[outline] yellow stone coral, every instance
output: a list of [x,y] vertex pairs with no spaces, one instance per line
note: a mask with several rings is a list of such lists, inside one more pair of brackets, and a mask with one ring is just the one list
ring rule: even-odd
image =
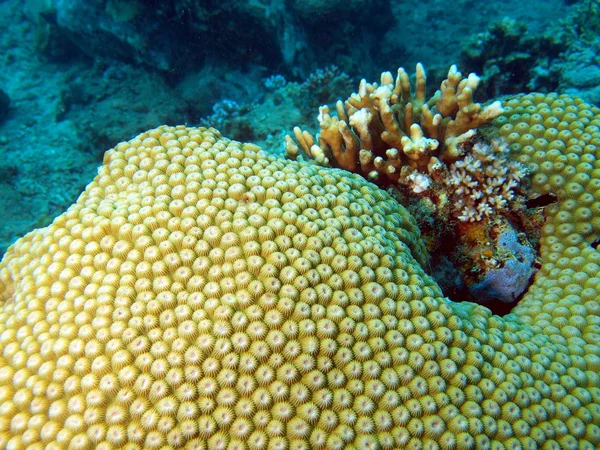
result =
[[[548,300],[547,289],[554,287],[552,299],[585,291],[585,299],[596,303],[599,299],[600,286],[596,282],[600,267],[600,254],[596,248],[589,245],[600,239],[600,110],[587,104],[580,99],[552,93],[548,94],[533,94],[517,96],[504,102],[505,113],[494,122],[503,138],[508,141],[514,154],[519,161],[529,166],[532,171],[532,190],[540,195],[552,195],[555,201],[546,207],[546,222],[540,243],[545,262],[528,297],[519,305],[519,309],[526,308],[533,319],[539,307],[548,312],[556,304]],[[600,332],[597,317],[594,321],[596,333]],[[546,324],[547,316],[542,314],[545,319],[542,323]]]
[[[423,269],[428,260],[413,219],[392,198],[358,176],[343,171],[276,159],[251,146],[224,139],[213,129],[159,127],[108,151],[98,175],[72,207],[46,228],[29,233],[10,248],[0,266],[0,448],[131,449],[154,448],[223,449],[568,448],[591,449],[600,446],[600,348],[598,290],[599,253],[584,242],[571,242],[578,226],[594,221],[582,207],[595,211],[596,197],[566,186],[579,177],[578,169],[566,177],[567,160],[548,175],[563,175],[565,198],[552,209],[544,231],[541,275],[515,313],[500,319],[481,305],[450,303]],[[499,121],[504,129],[521,122],[509,116]],[[591,138],[573,128],[572,134],[591,145]],[[588,191],[599,178],[589,169]],[[592,148],[583,146],[576,168]]]

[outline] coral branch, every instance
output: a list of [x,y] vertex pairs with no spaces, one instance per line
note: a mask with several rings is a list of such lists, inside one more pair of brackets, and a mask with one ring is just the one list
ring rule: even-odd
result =
[[[344,103],[337,101],[335,116],[326,105],[320,108],[318,118],[321,130],[317,138],[308,139],[307,133],[294,132],[301,148],[313,159],[315,154],[322,156],[316,162],[360,173],[370,179],[374,178],[373,170],[379,172],[378,182],[392,184],[398,180],[398,173],[403,166],[410,167],[427,174],[432,157],[450,164],[460,156],[456,144],[461,142],[460,136],[489,122],[502,113],[499,101],[485,107],[473,101],[473,93],[477,88],[480,79],[473,73],[465,79],[454,64],[439,89],[430,99],[426,99],[426,74],[422,64],[416,66],[416,79],[413,93],[408,75],[403,68],[399,68],[395,80],[390,72],[381,73],[380,84],[361,80],[357,93],[353,93]],[[286,147],[291,158],[295,158],[298,150],[287,136]],[[318,142],[320,152],[308,145],[309,141]],[[393,155],[394,161],[387,161],[388,154]]]

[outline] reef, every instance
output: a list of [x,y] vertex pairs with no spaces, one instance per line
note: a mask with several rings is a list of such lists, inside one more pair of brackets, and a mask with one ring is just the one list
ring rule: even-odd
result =
[[[511,313],[501,318],[482,305],[448,300],[426,270],[429,256],[415,219],[395,198],[357,174],[308,162],[288,161],[264,154],[257,146],[225,139],[215,129],[162,126],[108,150],[98,174],[75,203],[45,228],[31,232],[10,247],[0,265],[0,448],[140,449],[149,448],[224,449],[306,449],[423,448],[442,449],[575,448],[589,450],[600,447],[600,277],[600,252],[592,245],[600,236],[599,110],[568,96],[533,94],[503,100],[501,114],[490,124],[510,145],[512,158],[531,169],[531,189],[541,195],[553,193],[555,201],[545,206],[540,241],[540,267],[526,293]],[[519,248],[511,232],[498,237],[509,248]]]
[[463,68],[478,73],[481,77],[481,91],[489,97],[524,92],[551,92],[555,91],[580,97],[586,101],[596,105],[600,104],[600,62],[597,56],[600,25],[599,17],[600,9],[598,2],[591,0],[576,1],[566,12],[556,14],[560,19],[536,30],[531,27],[531,20],[517,20],[506,17],[491,24],[485,32],[475,33],[463,40],[459,59]]
[[[279,2],[226,0],[211,3],[195,0],[148,1],[134,0],[72,0],[68,2],[53,0],[29,0],[23,7],[24,12],[35,25],[34,29],[36,48],[42,53],[57,59],[67,59],[79,54],[118,60],[141,66],[174,77],[208,61],[235,61],[235,66],[260,64],[270,68],[283,67],[288,74],[306,75],[317,61],[321,64],[332,61],[351,63],[352,58],[339,58],[352,46],[356,51],[378,57],[382,50],[378,42],[393,21],[389,1],[354,0],[350,2],[311,0]],[[333,18],[344,26],[344,31],[334,41],[325,29]],[[363,27],[353,20],[356,15],[368,15],[379,23],[379,27]]]
[[467,70],[479,74],[481,78],[480,92],[484,92],[488,98],[531,91],[550,92],[557,90],[561,78],[560,55],[567,50],[570,39],[568,28],[549,27],[538,33],[531,33],[526,23],[506,17],[490,26],[485,32],[472,35],[463,42],[460,58],[461,66]]
[[0,124],[5,121],[9,114],[10,104],[10,99],[7,93],[0,89]]
[[[452,61],[459,61],[462,72],[476,71],[486,83],[487,73],[460,61],[461,44],[507,15],[528,26],[528,34],[549,30],[556,36],[560,31],[550,27],[557,16],[567,17],[571,9],[561,0],[549,0],[533,8],[517,0],[509,0],[472,9],[467,0],[458,0],[451,9],[443,2],[414,3],[408,8],[401,2],[389,2],[391,11],[380,2],[355,1],[345,2],[335,15],[336,33],[332,33],[328,22],[339,2],[313,2],[314,17],[306,18],[301,10],[308,2],[233,1],[209,3],[192,0],[147,1],[129,0],[76,1],[48,0],[5,0],[0,3],[0,26],[6,31],[0,40],[0,59],[3,69],[0,86],[11,98],[11,113],[0,129],[0,149],[11,164],[20,167],[17,176],[8,183],[0,182],[0,257],[18,237],[39,226],[44,226],[69,206],[95,174],[104,150],[162,123],[203,125],[198,118],[209,115],[214,104],[227,98],[242,106],[242,115],[230,121],[240,125],[216,127],[228,137],[261,145],[268,153],[279,153],[281,137],[296,124],[312,132],[312,114],[305,117],[303,104],[287,100],[296,87],[279,92],[264,92],[263,79],[279,72],[290,82],[302,83],[314,70],[334,63],[352,77],[373,76],[391,68],[390,61],[402,61],[410,70],[418,60],[426,64],[430,81],[440,82]],[[565,33],[590,28],[588,46],[567,47],[562,61],[549,60],[562,75],[549,77],[560,81],[558,92],[570,92],[596,104],[595,86],[583,87],[593,82],[598,63],[594,58],[593,8],[580,15],[578,23],[558,23]],[[499,42],[493,42],[495,64],[503,70]],[[333,98],[344,98],[354,88],[354,84],[335,93]],[[258,101],[264,105],[263,112],[244,108]],[[56,171],[56,167],[67,167],[66,179]],[[522,91],[526,92],[549,86],[536,84]],[[369,17],[372,27],[355,18]],[[548,66],[539,60],[541,72]],[[509,71],[501,75],[503,80],[511,76]],[[279,105],[270,98],[285,99]]]

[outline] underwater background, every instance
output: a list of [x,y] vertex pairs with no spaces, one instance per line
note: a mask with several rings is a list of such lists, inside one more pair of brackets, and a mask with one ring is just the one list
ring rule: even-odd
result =
[[316,0],[302,1],[0,0],[0,449],[131,450],[596,450],[600,448],[600,7],[598,0],[528,2]]
[[269,152],[282,153],[284,136],[296,125],[315,132],[317,107],[344,98],[356,89],[359,79],[376,80],[381,72],[403,66],[411,75],[418,61],[425,65],[431,89],[435,89],[453,63],[464,73],[476,72],[481,78],[476,101],[524,91],[573,93],[593,104],[600,103],[599,19],[597,1],[520,1],[478,2],[470,0],[413,2],[356,0],[342,1],[249,1],[35,0],[0,0],[0,257],[17,238],[34,228],[45,226],[72,203],[95,174],[105,150],[142,131],[165,123],[213,126],[230,138],[259,145]]

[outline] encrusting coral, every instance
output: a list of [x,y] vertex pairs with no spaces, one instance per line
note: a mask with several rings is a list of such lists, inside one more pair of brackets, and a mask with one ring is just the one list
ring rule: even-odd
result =
[[[163,126],[120,144],[106,154],[103,167],[75,204],[47,227],[27,234],[9,249],[0,267],[0,448],[131,449],[394,449],[398,448],[461,449],[592,449],[600,447],[600,306],[598,302],[600,253],[587,243],[599,237],[597,222],[600,194],[596,146],[598,111],[564,98],[530,96],[505,102],[509,112],[497,121],[525,164],[533,165],[535,185],[542,191],[553,185],[559,202],[546,208],[548,219],[543,231],[540,269],[533,285],[513,313],[501,318],[480,305],[450,302],[423,269],[428,259],[413,217],[389,195],[353,173],[269,157],[254,146],[224,139],[213,129]],[[573,138],[559,152],[561,137],[548,138],[546,150],[530,152],[536,134]],[[563,102],[563,116],[554,115],[550,102]]]

